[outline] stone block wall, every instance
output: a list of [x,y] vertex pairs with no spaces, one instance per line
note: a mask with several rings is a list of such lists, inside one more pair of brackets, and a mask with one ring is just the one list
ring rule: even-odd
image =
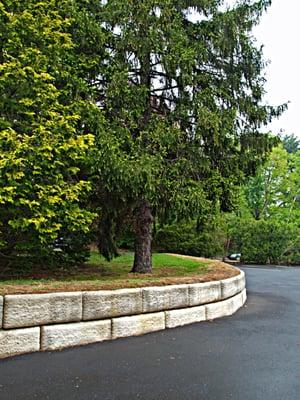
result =
[[142,289],[122,289],[118,290],[87,292],[83,293],[83,320],[95,320],[126,315],[139,314],[143,312]]
[[152,287],[142,288],[143,298],[143,313],[180,308],[189,306],[189,285],[170,285],[172,286]]
[[0,358],[31,352],[53,350],[125,337],[138,335],[231,315],[241,308],[246,301],[245,274],[241,271],[239,275],[233,278],[205,283],[178,285],[171,285],[160,287],[148,287],[135,289],[107,290],[88,292],[80,292],[22,295],[7,295],[0,298]]
[[5,303],[3,319],[3,328],[6,329],[44,325],[55,323],[60,323],[80,321],[82,318],[82,292],[71,292],[69,293],[57,293],[33,295],[9,295],[5,296]]
[[3,311],[3,298],[4,297],[0,296],[0,330],[2,327]]

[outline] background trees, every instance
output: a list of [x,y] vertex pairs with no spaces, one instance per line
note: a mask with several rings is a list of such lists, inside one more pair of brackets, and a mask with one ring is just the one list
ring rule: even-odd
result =
[[154,242],[157,249],[187,254],[210,256],[225,256],[234,252],[242,253],[242,261],[260,264],[264,263],[283,264],[300,264],[300,199],[299,192],[300,184],[299,180],[300,174],[299,163],[300,151],[288,153],[281,144],[274,148],[267,160],[258,170],[255,176],[249,178],[241,185],[236,210],[230,213],[214,213],[207,218],[207,222],[201,225],[202,229],[198,228],[196,220],[179,224],[172,224],[159,227]]
[[275,218],[283,220],[286,222],[296,221],[296,217],[299,207],[299,188],[300,183],[299,178],[300,176],[299,161],[300,152],[289,154],[281,145],[273,150],[265,164],[258,170],[257,175],[249,180],[245,187],[244,191],[248,209],[254,218],[258,220],[263,218],[268,219]]
[[296,153],[300,148],[300,139],[294,134],[284,134],[282,138],[283,145],[285,149],[288,153]]
[[255,177],[249,179],[245,187],[244,192],[248,208],[252,216],[257,220],[264,218],[269,218],[278,207],[284,207],[284,200],[283,198],[288,188],[289,183],[287,177],[289,166],[288,154],[286,150],[281,147],[277,147],[272,152],[266,163],[259,169]]
[[241,200],[238,212],[226,218],[227,222],[227,236],[232,250],[241,252],[243,260],[247,262],[264,263],[287,263],[298,264],[300,260],[300,199],[299,192],[300,184],[299,180],[300,174],[299,164],[300,150],[289,154],[281,145],[272,151],[267,161],[258,171],[254,178],[250,178],[241,191]]

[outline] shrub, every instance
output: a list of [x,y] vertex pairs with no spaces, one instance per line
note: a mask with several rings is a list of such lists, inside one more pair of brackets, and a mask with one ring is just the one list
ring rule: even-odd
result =
[[159,251],[177,253],[196,256],[211,257],[219,255],[223,253],[223,244],[220,235],[220,231],[207,227],[199,233],[197,230],[194,223],[181,223],[179,224],[174,224],[162,227],[158,230],[154,237],[154,248]]
[[68,268],[82,264],[88,260],[90,252],[89,246],[90,242],[90,235],[76,232],[71,232],[64,230],[60,232],[58,239],[41,244],[35,234],[29,235],[27,231],[22,237],[22,240],[19,239],[17,243],[12,244],[10,248],[1,247],[0,267],[5,269],[7,268],[12,269],[17,273],[24,271],[29,271],[37,268],[47,269]]
[[257,220],[249,219],[236,221],[235,226],[231,227],[231,238],[235,250],[238,249],[242,254],[242,261],[250,263],[267,264],[297,264],[300,260],[300,228],[292,224],[288,224],[277,221],[271,219],[267,220]]

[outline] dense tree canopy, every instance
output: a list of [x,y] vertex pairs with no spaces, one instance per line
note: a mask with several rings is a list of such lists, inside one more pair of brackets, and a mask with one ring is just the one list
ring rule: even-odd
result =
[[234,208],[235,189],[244,175],[253,174],[275,141],[261,132],[261,127],[283,111],[284,107],[272,108],[263,104],[264,85],[263,70],[265,65],[261,49],[256,48],[251,30],[270,1],[242,1],[232,8],[224,8],[222,1],[136,1],[111,0],[103,2],[96,12],[95,18],[100,24],[106,36],[105,49],[97,75],[90,83],[95,89],[97,102],[106,120],[105,130],[99,129],[96,138],[98,153],[95,157],[94,184],[101,189],[97,193],[99,202],[106,205],[102,210],[104,216],[100,223],[100,232],[106,232],[106,249],[100,248],[108,257],[116,252],[113,243],[115,229],[124,218],[124,211],[132,210],[135,216],[136,250],[135,271],[151,271],[150,247],[151,243],[151,227],[154,217],[162,219],[205,214],[214,207],[220,206],[224,211]]
[[296,213],[299,212],[300,194],[300,151],[290,154],[281,146],[274,149],[266,163],[258,171],[255,177],[251,178],[245,187],[245,194],[248,208],[255,219],[272,218],[276,218],[290,222],[293,220],[296,221]]
[[273,117],[281,114],[285,106],[275,108],[264,104],[264,62],[262,50],[257,47],[251,32],[263,12],[270,4],[270,0],[241,0],[229,9],[222,0],[127,0],[41,0],[1,0],[0,5],[0,93],[0,202],[1,260],[27,256],[45,260],[45,252],[57,257],[65,251],[58,244],[67,239],[74,245],[71,253],[79,248],[77,239],[91,229],[96,232],[100,252],[109,259],[117,254],[116,237],[124,225],[131,225],[136,235],[134,272],[150,272],[152,229],[154,221],[169,222],[191,217],[198,220],[198,230],[208,217],[219,210],[230,211],[238,204],[238,188],[245,176],[253,175],[266,158],[276,140],[261,130]]
[[31,0],[14,1],[6,0],[0,2],[0,108],[1,112],[0,125],[0,239],[1,264],[10,264],[17,257],[18,265],[25,256],[26,263],[38,260],[47,264],[46,255],[54,251],[53,242],[66,232],[81,233],[87,232],[92,219],[91,213],[82,208],[80,203],[90,187],[89,183],[78,176],[79,169],[93,140],[93,136],[82,132],[81,126],[82,112],[85,108],[81,92],[80,78],[76,80],[76,70],[72,68],[74,44],[68,31],[72,22],[69,18],[71,1],[65,0],[61,1],[47,0],[39,2]]

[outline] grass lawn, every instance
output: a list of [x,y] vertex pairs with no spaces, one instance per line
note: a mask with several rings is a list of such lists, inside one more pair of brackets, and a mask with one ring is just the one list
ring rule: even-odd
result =
[[47,292],[113,289],[128,287],[135,287],[200,282],[222,279],[236,275],[237,271],[230,266],[215,260],[210,260],[192,257],[177,256],[168,254],[153,254],[153,274],[136,274],[130,273],[133,262],[133,253],[125,252],[119,257],[110,262],[108,262],[96,252],[92,252],[89,261],[80,267],[69,270],[57,270],[52,272],[40,270],[25,274],[21,277],[0,276],[0,295],[9,294],[32,293],[43,293]]

